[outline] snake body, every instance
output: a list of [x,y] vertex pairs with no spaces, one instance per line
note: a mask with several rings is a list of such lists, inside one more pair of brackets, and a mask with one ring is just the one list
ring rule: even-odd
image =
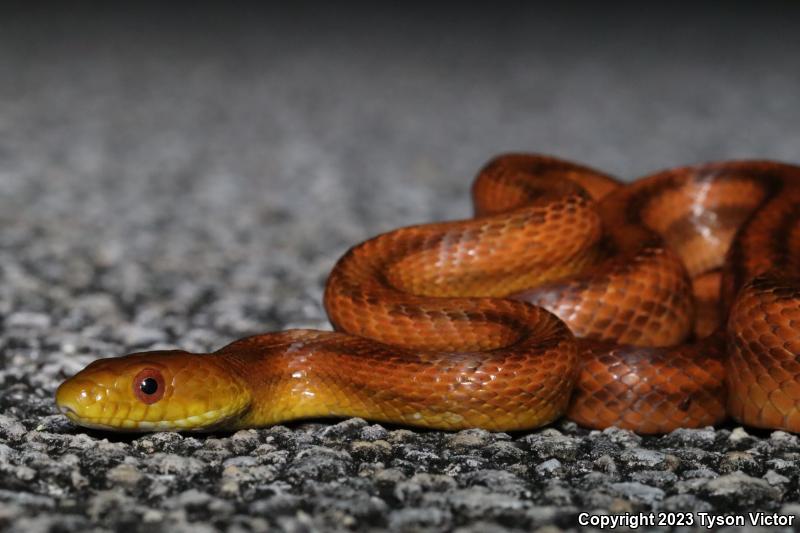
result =
[[800,432],[800,167],[769,161],[730,161],[668,169],[625,185],[596,170],[560,159],[528,154],[506,154],[493,159],[479,173],[472,190],[476,216],[467,220],[410,226],[377,236],[350,249],[337,263],[326,282],[324,305],[336,331],[292,330],[247,337],[210,354],[158,351],[97,360],[61,385],[55,397],[60,409],[78,425],[119,430],[209,430],[266,426],[300,418],[357,416],[370,420],[450,430],[475,427],[501,431],[536,428],[565,415],[586,427],[602,428],[614,425],[647,434],[717,424],[729,416],[747,425]]

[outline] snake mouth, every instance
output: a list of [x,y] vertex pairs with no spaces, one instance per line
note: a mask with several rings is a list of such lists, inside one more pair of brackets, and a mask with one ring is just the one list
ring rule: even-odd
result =
[[71,421],[76,424],[90,429],[94,429],[112,431],[116,430],[116,431],[128,429],[135,431],[135,428],[127,428],[94,422],[90,419],[81,416],[72,408],[66,405],[59,405],[58,407],[62,414],[66,416]]
[[87,417],[79,415],[75,410],[66,405],[59,405],[60,411],[74,423],[85,428],[112,431],[145,432],[170,431],[212,431],[226,424],[235,415],[224,409],[213,410],[179,419],[154,421],[134,420],[125,418],[103,417]]
[[74,410],[70,407],[66,405],[58,405],[58,407],[62,414],[66,415],[69,418],[76,417],[78,416],[75,410]]

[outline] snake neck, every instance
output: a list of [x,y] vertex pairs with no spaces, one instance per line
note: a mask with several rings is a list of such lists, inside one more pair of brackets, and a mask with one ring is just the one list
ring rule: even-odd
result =
[[231,373],[231,377],[244,384],[250,397],[248,406],[239,417],[228,422],[228,429],[236,429],[272,425],[298,418],[308,418],[332,416],[331,410],[330,393],[320,389],[319,369],[321,360],[326,355],[318,349],[322,341],[335,333],[306,330],[290,330],[245,338],[228,345],[214,354]]
[[[299,419],[338,417],[360,417],[376,421],[450,430],[477,427],[503,431],[533,427],[553,421],[566,407],[567,393],[576,377],[576,350],[572,339],[522,343],[511,348],[517,355],[500,352],[474,352],[450,353],[446,358],[439,352],[409,350],[342,333],[305,330],[294,330],[248,338],[228,346],[216,354],[238,380],[246,383],[251,399],[249,407],[238,419],[230,421],[228,429],[273,425]],[[553,360],[557,352],[566,354],[537,375],[523,372],[529,365],[538,368],[536,361]],[[507,394],[516,397],[524,408],[501,401]],[[542,395],[541,388],[558,392]],[[498,379],[504,373],[509,380]]]

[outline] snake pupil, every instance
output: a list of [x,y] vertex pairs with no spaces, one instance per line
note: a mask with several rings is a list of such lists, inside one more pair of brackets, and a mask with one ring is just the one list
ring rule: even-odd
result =
[[144,394],[151,395],[155,393],[158,389],[158,384],[155,378],[148,377],[143,380],[140,385],[140,389]]

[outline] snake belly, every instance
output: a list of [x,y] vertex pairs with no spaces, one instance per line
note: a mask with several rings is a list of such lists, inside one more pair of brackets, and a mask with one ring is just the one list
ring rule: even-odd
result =
[[356,416],[375,421],[448,430],[476,427],[499,431],[522,430],[543,426],[564,415],[589,428],[617,426],[647,434],[717,424],[729,416],[747,425],[800,432],[800,167],[769,161],[728,161],[668,169],[625,185],[594,169],[555,158],[529,154],[504,154],[490,161],[479,173],[472,188],[476,214],[472,219],[412,226],[385,233],[351,248],[336,264],[326,283],[324,304],[335,331],[292,330],[247,337],[208,355],[166,350],[97,360],[58,387],[56,403],[71,420],[86,427],[131,431],[231,429],[271,425],[304,418]]

